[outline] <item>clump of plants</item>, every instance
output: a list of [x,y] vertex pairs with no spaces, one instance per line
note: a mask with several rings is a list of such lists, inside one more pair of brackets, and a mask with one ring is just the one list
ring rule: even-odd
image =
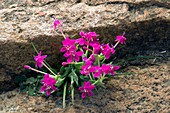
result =
[[[111,62],[109,63],[105,63],[105,60],[108,60],[115,52],[115,48],[116,48],[118,44],[125,44],[125,42],[126,38],[124,37],[125,33],[121,36],[117,36],[115,41],[115,45],[109,44],[100,44],[99,39],[96,37],[100,36],[95,32],[86,32],[80,31],[79,36],[80,34],[80,38],[76,39],[71,39],[70,37],[66,37],[63,32],[62,29],[62,25],[61,21],[57,20],[55,20],[53,25],[54,29],[61,33],[63,37],[62,45],[63,45],[61,49],[60,50],[65,58],[66,59],[62,64],[58,72],[50,67],[45,61],[47,55],[43,55],[41,51],[40,52],[39,51],[37,56],[34,56],[35,64],[35,66],[38,68],[34,68],[28,65],[25,65],[24,68],[43,74],[43,77],[41,81],[42,87],[41,85],[40,92],[48,96],[55,92],[62,92],[63,98],[63,108],[65,108],[65,102],[68,92],[70,92],[72,100],[72,104],[74,104],[74,94],[75,90],[79,90],[81,94],[81,98],[85,98],[88,96],[93,96],[93,91],[96,87],[97,86],[102,86],[104,85],[103,81],[108,79],[110,77],[114,76],[116,71],[120,68],[119,66],[115,65]],[[45,67],[48,71],[49,72],[45,72],[39,69],[43,68],[41,67]]]

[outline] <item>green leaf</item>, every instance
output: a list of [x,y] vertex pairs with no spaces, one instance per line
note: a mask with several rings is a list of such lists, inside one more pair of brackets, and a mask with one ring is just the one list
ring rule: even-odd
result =
[[98,57],[101,61],[102,60],[106,57],[103,55],[98,55]]
[[77,70],[81,70],[81,68],[84,64],[84,62],[78,62],[73,65],[75,66]]
[[84,76],[84,79],[89,79],[89,77],[88,76]]
[[28,87],[20,87],[20,92],[22,93],[27,91],[28,89]]
[[57,83],[55,84],[58,88],[59,87],[64,83],[65,78],[58,78]]
[[84,75],[81,75],[79,76],[82,81],[84,81]]
[[39,79],[41,79],[45,76],[43,75],[38,75],[37,78]]
[[69,72],[71,71],[70,67],[66,67],[65,70],[64,74],[61,76],[64,77],[68,76]]
[[28,95],[33,96],[34,95],[34,91],[30,86],[28,90]]
[[25,82],[21,82],[19,83],[20,87],[26,85],[27,85],[29,84]]
[[63,65],[60,69],[60,74],[64,74],[65,68]]
[[94,65],[98,65],[98,56],[96,55],[94,55],[95,59]]
[[95,80],[90,80],[91,83],[95,83],[97,81]]
[[[99,59],[99,63],[102,59],[103,60],[102,63],[103,63],[105,59],[105,56],[103,55],[94,55],[95,59],[94,65],[98,65],[98,61]],[[101,64],[101,63],[100,63],[100,64]]]
[[78,83],[78,77],[74,70],[72,68],[72,74],[71,74],[73,78],[73,79],[76,83],[78,87],[79,84]]
[[17,84],[18,83],[25,81],[27,77],[25,75],[19,76],[21,75],[17,76],[16,76],[14,80]]
[[26,81],[26,83],[32,84],[33,83],[36,81],[34,77],[30,77],[32,78],[28,78]]

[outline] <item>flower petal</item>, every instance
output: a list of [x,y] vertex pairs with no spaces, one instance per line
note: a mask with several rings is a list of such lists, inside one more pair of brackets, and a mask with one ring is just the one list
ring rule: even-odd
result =
[[49,96],[51,94],[52,90],[50,89],[49,88],[46,92],[46,95]]
[[93,96],[93,94],[90,90],[88,93],[88,96]]
[[42,93],[46,90],[47,86],[43,85],[40,89],[41,94]]
[[87,97],[86,96],[86,93],[84,91],[81,96],[83,98]]

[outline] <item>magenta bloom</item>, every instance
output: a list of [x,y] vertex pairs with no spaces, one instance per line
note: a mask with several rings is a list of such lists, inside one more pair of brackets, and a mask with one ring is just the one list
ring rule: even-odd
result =
[[[94,54],[91,54],[89,58],[84,57],[81,59],[85,62],[88,62],[91,61],[91,64],[95,62],[95,58]],[[86,63],[86,64],[87,64],[88,63]]]
[[68,58],[67,59],[67,62],[72,62],[74,60],[75,61],[79,61],[80,60],[80,56],[84,55],[83,54],[83,52],[81,51],[77,51],[76,53],[75,40],[72,39],[72,40],[67,37],[66,38],[63,42],[62,40],[63,46],[60,50],[61,52],[65,52],[64,57]]
[[59,20],[55,20],[53,25],[54,29],[57,29],[55,28],[61,24]]
[[102,68],[99,66],[95,66],[95,70],[94,77],[97,78],[103,73]]
[[120,67],[121,66],[111,66],[111,69],[109,73],[113,75],[115,74],[114,71],[118,70]]
[[75,51],[76,49],[75,45],[73,44],[75,44],[75,40],[72,39],[72,41],[69,37],[65,37],[67,38],[63,41],[62,40],[63,47],[59,50],[62,52]]
[[103,72],[105,73],[103,74],[108,74],[109,73],[111,69],[111,65],[110,64],[106,65],[107,64],[102,64],[102,68],[101,66]]
[[125,33],[121,36],[116,36],[116,40],[114,41],[117,41],[118,43],[118,41],[122,44],[127,44],[125,42],[126,38],[124,37]]
[[93,65],[92,67],[92,61],[88,60],[87,59],[85,65],[82,66],[82,70],[79,72],[82,74],[86,75],[86,76],[90,74],[91,72],[95,72],[95,69]]
[[42,93],[46,92],[46,95],[49,96],[50,95],[52,91],[56,91],[56,87],[54,85],[56,84],[56,80],[53,78],[48,75],[50,74],[46,74],[45,73],[44,78],[41,82],[43,85],[40,89],[40,90]]
[[110,44],[106,44],[102,46],[101,49],[102,54],[107,58],[105,59],[109,59],[112,52],[113,55],[115,52],[114,47],[111,48],[109,45]]
[[97,35],[98,36],[95,32],[89,32],[85,33],[82,31],[78,34],[80,34],[81,38],[77,39],[76,42],[77,43],[79,43],[81,45],[88,45],[96,43],[98,43]]
[[94,54],[91,54],[89,58],[93,63],[95,62],[95,58]]
[[79,34],[81,37],[76,40],[76,43],[78,43],[82,46],[83,45],[88,45],[87,39],[86,36],[86,32],[85,34],[82,30]]
[[77,51],[70,51],[72,52],[68,52],[63,55],[67,58],[67,62],[72,62],[73,60],[77,62],[78,60],[79,62],[80,58],[83,54],[83,52],[81,51],[75,52]]
[[99,43],[95,43],[90,45],[93,47],[94,54],[98,54],[101,48],[99,47],[101,47]]
[[97,36],[100,36],[95,33],[97,32],[88,32],[86,36],[90,42],[93,42],[98,41]]
[[87,40],[86,42],[85,38],[78,38],[77,40],[76,38],[76,43],[80,43],[78,44],[81,45],[81,46],[87,44]]
[[82,93],[81,97],[82,95],[82,98],[85,98],[88,93],[88,96],[92,96],[93,95],[92,90],[96,87],[94,85],[90,84],[89,80],[88,82],[84,82],[84,86],[79,87],[79,89]]
[[114,71],[118,70],[120,67],[118,66],[113,66],[109,64],[102,64],[101,68],[100,66],[94,66],[95,68],[94,77],[97,78],[103,73],[106,75],[109,74],[114,75]]
[[47,56],[48,55],[42,55],[41,57],[42,52],[40,51],[37,56],[34,57],[35,62],[36,60],[36,65],[34,66],[41,68],[42,66],[42,64],[44,60]]

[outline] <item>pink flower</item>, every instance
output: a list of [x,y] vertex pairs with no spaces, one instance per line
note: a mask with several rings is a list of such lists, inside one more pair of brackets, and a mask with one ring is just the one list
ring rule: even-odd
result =
[[83,45],[88,45],[87,39],[86,36],[86,32],[85,34],[82,30],[79,34],[81,37],[77,39],[76,38],[76,43],[78,43],[82,46]]
[[101,48],[99,47],[101,47],[99,43],[95,43],[90,45],[93,47],[94,54],[98,54]]
[[95,62],[95,58],[94,54],[91,54],[89,58],[84,57],[81,59],[85,62],[87,62],[91,61],[91,64]]
[[97,78],[103,73],[102,70],[103,69],[99,66],[95,66],[95,68],[94,77]]
[[55,20],[53,26],[55,30],[57,26],[61,25],[61,24],[59,20]]
[[118,66],[113,66],[110,64],[102,64],[101,68],[100,66],[94,66],[95,68],[94,77],[97,78],[103,73],[106,75],[109,74],[114,75],[114,71],[118,70],[120,67]]
[[94,54],[91,54],[89,58],[93,63],[95,62],[95,58]]
[[44,60],[47,56],[48,55],[42,55],[41,57],[42,52],[40,51],[37,56],[34,57],[35,62],[36,60],[36,65],[34,66],[41,68],[42,66],[42,64]]
[[88,41],[93,42],[94,42],[98,41],[97,36],[98,36],[100,35],[96,34],[96,32],[88,32],[86,35],[86,36],[88,40]]
[[59,50],[62,52],[75,51],[76,49],[75,45],[73,44],[75,44],[75,40],[72,39],[72,41],[69,37],[65,37],[67,38],[63,41],[62,40],[63,47]]
[[82,70],[79,72],[82,74],[86,75],[86,76],[90,74],[91,72],[95,72],[95,69],[93,65],[92,67],[92,61],[91,61],[88,59],[87,58],[85,65],[82,66]]
[[85,98],[88,93],[88,96],[92,96],[93,95],[92,90],[96,87],[93,85],[91,85],[89,81],[88,82],[84,82],[84,86],[79,87],[79,89],[82,93],[81,97],[84,98]]
[[105,73],[103,74],[108,74],[109,73],[111,69],[111,65],[110,64],[106,65],[107,64],[102,64],[102,68],[101,66],[103,72]]
[[81,46],[87,44],[87,40],[86,42],[85,38],[78,38],[77,40],[76,38],[76,43],[80,43],[78,44],[81,45]]
[[56,84],[56,80],[53,78],[48,75],[50,74],[46,74],[45,73],[44,78],[41,82],[43,85],[40,89],[40,90],[42,93],[46,92],[46,95],[49,96],[50,95],[52,91],[56,91],[56,87],[54,85]]
[[110,44],[106,44],[102,46],[101,49],[102,54],[107,58],[105,59],[109,59],[112,52],[113,55],[115,51],[113,46],[112,48],[108,45]]
[[97,38],[98,34],[95,33],[97,32],[89,32],[85,33],[82,31],[79,33],[81,37],[75,41],[77,42],[75,43],[79,43],[81,45],[88,45],[96,43],[98,43],[98,39]]
[[[72,40],[67,37],[66,38],[63,42],[62,40],[63,46],[60,50],[61,52],[65,52],[64,57],[68,58],[67,59],[67,62],[72,62],[73,60],[78,61],[80,60],[80,56],[84,55],[83,54],[83,52],[81,51],[77,51],[76,53],[75,40],[72,39]],[[65,65],[64,63],[63,65]]]
[[75,52],[77,51],[72,51],[67,53],[66,53],[63,55],[67,58],[67,62],[69,62],[76,61],[76,62],[80,60],[80,58],[83,54],[83,52],[81,51]]
[[118,41],[122,44],[127,44],[125,42],[126,38],[124,37],[125,33],[121,36],[116,36],[116,40],[114,41],[117,41],[118,43]]
[[121,66],[111,66],[111,69],[109,73],[113,75],[115,74],[114,71],[118,70],[120,67]]

